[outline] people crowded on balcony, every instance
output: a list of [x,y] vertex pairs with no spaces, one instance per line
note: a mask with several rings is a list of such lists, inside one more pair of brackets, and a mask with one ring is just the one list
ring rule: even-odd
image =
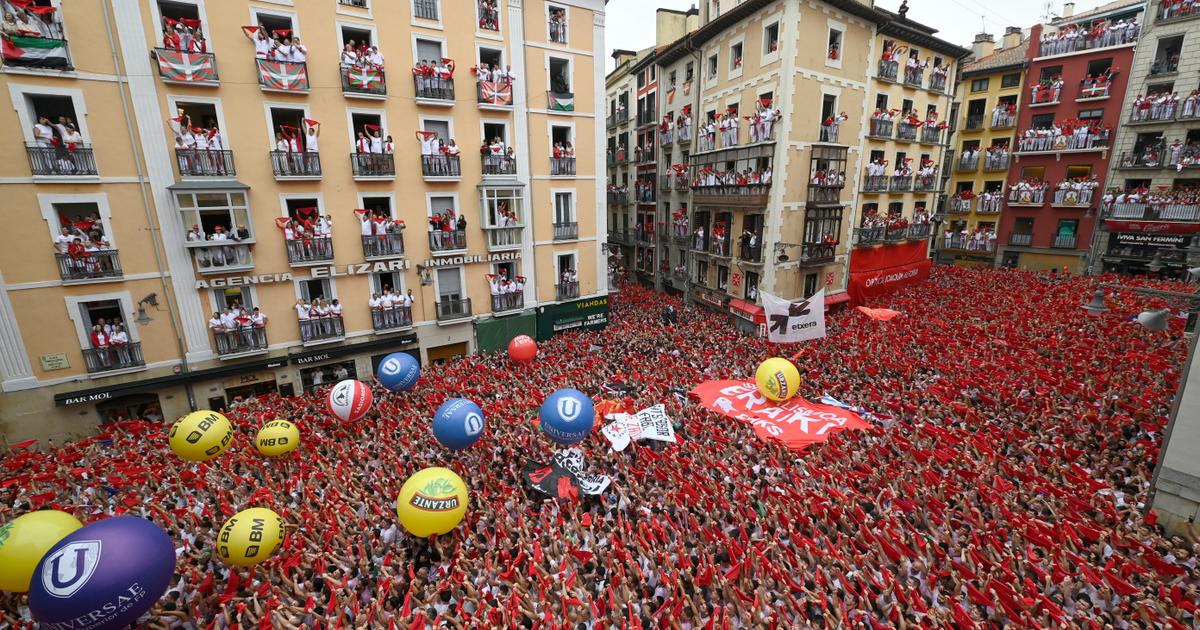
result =
[[552,158],[556,161],[567,159],[573,159],[576,157],[574,147],[570,141],[565,141],[561,142],[555,142],[552,149]]
[[186,18],[174,19],[163,15],[163,38],[162,43],[164,48],[174,50],[197,53],[207,53],[207,44],[201,28],[201,20],[193,18]]
[[844,171],[836,170],[832,169],[815,169],[810,176],[810,185],[814,186],[830,188],[840,188],[844,186],[845,182],[845,175]]
[[729,256],[729,240],[730,234],[726,222],[722,220],[716,220],[713,225],[712,230],[712,236],[711,253],[718,256]]
[[894,40],[885,40],[883,49],[880,59],[880,75],[891,80],[895,80],[898,75],[899,57],[909,48],[905,45],[897,45]]
[[949,248],[958,248],[970,251],[993,251],[997,236],[994,226],[978,226],[973,230],[968,230],[965,222],[957,233],[952,227],[947,226],[944,233],[944,247]]
[[1161,17],[1160,19],[1164,20],[1191,15],[1196,12],[1200,11],[1200,1],[1194,0],[1160,0],[1159,4]]
[[690,105],[685,105],[679,114],[675,118],[674,123],[678,136],[680,140],[690,140],[692,136],[692,129],[693,119]]
[[1072,118],[1053,122],[1049,127],[1028,129],[1019,136],[1019,151],[1025,152],[1042,151],[1075,150],[1086,149],[1107,145],[1110,129],[1097,121],[1084,121]]
[[1055,103],[1060,100],[1064,82],[1061,76],[1056,74],[1049,78],[1046,78],[1030,86],[1032,100],[1032,104]]
[[911,165],[913,158],[909,157],[906,157],[894,167],[892,174],[893,178],[908,178],[912,176],[913,172]]
[[869,135],[876,136],[890,136],[892,132],[893,122],[898,116],[901,110],[895,109],[877,109],[870,115],[870,124]]
[[1098,20],[1089,25],[1079,24],[1072,24],[1054,31],[1048,29],[1042,33],[1040,44],[1040,56],[1058,55],[1083,50],[1136,43],[1138,37],[1139,25],[1137,18],[1104,21]]
[[368,303],[377,327],[384,328],[389,328],[411,324],[411,310],[413,303],[413,298],[411,289],[405,294],[395,293],[389,285],[384,285],[382,294],[378,293],[373,293]]
[[925,71],[931,64],[928,58],[922,62],[915,56],[910,55],[905,62],[905,82],[911,84],[920,85]]
[[717,125],[721,135],[721,148],[733,147],[738,144],[740,125],[736,109],[731,107],[725,111]]
[[985,170],[998,170],[1007,168],[1010,154],[1009,147],[1006,142],[997,142],[986,149],[984,160],[985,164],[984,166]]
[[498,0],[478,0],[478,25],[481,30],[486,30],[499,31],[499,11]]
[[848,119],[848,116],[844,111],[837,114],[828,116],[822,121],[821,127],[820,140],[824,142],[837,142],[840,125]]
[[1173,189],[1166,186],[1159,186],[1153,189],[1144,186],[1117,191],[1115,188],[1110,188],[1101,199],[1101,204],[1106,211],[1111,210],[1115,205],[1136,205],[1138,212],[1135,218],[1143,218],[1140,206],[1147,205],[1154,208],[1160,213],[1174,209],[1187,210],[1187,216],[1200,216],[1200,187],[1182,187]]
[[916,173],[916,187],[923,190],[932,190],[936,182],[936,176],[937,170],[935,161],[929,158],[922,158],[921,163]]
[[739,188],[770,184],[772,175],[772,167],[768,166],[760,170],[747,168],[740,172],[735,170],[731,171],[718,170],[710,167],[703,167],[697,170],[697,175],[692,182],[692,188],[715,188],[734,187]]
[[506,270],[500,269],[498,274],[486,273],[485,277],[488,283],[493,302],[501,309],[511,309],[524,307],[524,293],[525,278],[519,275],[514,278],[509,278]]
[[1182,143],[1176,138],[1166,149],[1166,166],[1173,167],[1178,171],[1182,171],[1183,169],[1200,165],[1200,141],[1190,138],[1186,144]]
[[940,85],[944,86],[949,70],[949,65],[944,63],[934,63],[931,75],[931,87],[935,85]]
[[750,142],[754,143],[772,140],[775,122],[781,118],[781,111],[771,109],[772,99],[763,97],[756,104],[756,109],[753,114],[744,117],[749,123]]
[[950,207],[952,212],[959,213],[969,213],[971,210],[971,204],[976,198],[975,193],[968,188],[957,193],[950,198]]
[[329,258],[333,255],[331,238],[332,228],[332,217],[320,215],[315,207],[296,209],[296,218],[281,217],[276,220],[277,227],[281,230],[291,259],[298,260],[309,260],[317,258]]
[[655,192],[653,182],[649,180],[639,178],[634,181],[635,200],[641,202],[653,202]]
[[1114,78],[1116,73],[1116,69],[1111,67],[1095,76],[1089,74],[1081,81],[1080,92],[1080,98],[1095,98],[1108,96]]
[[221,311],[212,313],[212,317],[208,322],[208,327],[216,339],[219,352],[224,353],[240,347],[249,348],[259,345],[255,341],[255,337],[262,334],[254,332],[264,330],[269,318],[257,307],[247,311],[240,303],[235,301]]
[[1053,204],[1058,205],[1076,205],[1081,206],[1090,205],[1093,199],[1094,193],[1099,184],[1095,176],[1089,176],[1062,180],[1055,185]]
[[493,67],[485,63],[481,63],[471,69],[475,75],[478,82],[491,82],[500,85],[507,85],[512,84],[515,80],[515,74],[512,70],[511,66],[502,67],[498,64]]
[[711,113],[700,129],[699,142],[699,151],[708,151],[716,148],[716,134],[718,126],[717,121],[717,116]]
[[671,114],[664,115],[657,127],[659,133],[660,145],[666,145],[672,143],[671,131],[673,127]]
[[1013,184],[1009,188],[1008,199],[1010,203],[1017,204],[1044,204],[1045,194],[1050,186],[1039,178],[1031,178],[1025,178]]
[[675,237],[686,238],[690,233],[688,216],[682,211],[677,211],[672,214],[672,235]]
[[254,44],[256,58],[280,62],[295,63],[305,63],[307,59],[307,48],[302,44],[299,35],[293,35],[292,29],[279,29],[268,31],[264,26],[242,26],[242,33]]
[[1133,122],[1138,122],[1156,120],[1169,120],[1174,119],[1179,103],[1178,92],[1163,91],[1144,95],[1138,94],[1132,104],[1131,118]]
[[223,153],[223,137],[215,119],[211,117],[199,125],[195,124],[190,116],[180,107],[177,111],[178,116],[169,121],[169,125],[175,137],[175,148],[179,154],[180,170],[188,174],[225,174],[229,169]]
[[0,34],[7,37],[17,36],[24,37],[52,39],[63,39],[63,31],[58,12],[58,7],[37,5],[28,0],[6,0],[0,2],[0,10],[3,14],[3,20],[0,24]]
[[465,248],[465,236],[461,232],[465,230],[467,224],[465,216],[456,216],[454,210],[448,209],[442,212],[431,214],[429,221],[429,230],[433,248],[438,251]]
[[[339,57],[339,66],[344,70],[352,68],[384,70],[384,57],[376,45],[371,45],[365,40],[358,42],[349,39],[344,45]],[[418,65],[430,63],[423,60]],[[414,67],[414,75],[418,71]]]
[[989,188],[979,195],[978,211],[982,213],[999,213],[1001,209],[1002,191],[999,186],[994,186],[993,188]]
[[1015,122],[1017,106],[1015,102],[998,101],[993,109],[991,127],[1005,127],[1012,126]]
[[959,158],[959,166],[964,169],[973,170],[978,167],[978,159],[980,154],[980,150],[978,146],[970,146],[963,149],[963,151]]
[[370,256],[403,252],[403,232],[406,226],[402,219],[393,219],[385,212],[381,210],[373,212],[367,209],[357,209],[353,210],[360,222],[360,232],[364,242],[365,255]]

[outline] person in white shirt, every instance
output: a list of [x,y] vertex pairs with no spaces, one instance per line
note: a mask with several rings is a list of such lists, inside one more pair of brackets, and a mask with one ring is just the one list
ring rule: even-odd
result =
[[310,320],[310,307],[304,298],[299,298],[294,307],[297,313],[298,321],[303,322]]
[[372,46],[370,50],[369,57],[370,64],[381,69],[384,67],[384,57],[377,47],[379,46]]
[[382,320],[385,326],[390,327],[394,326],[397,320],[394,308],[396,305],[396,297],[392,292],[390,288],[386,289],[381,299],[382,313]]
[[380,327],[382,323],[382,299],[378,293],[372,293],[368,301],[369,310],[372,312],[372,316],[373,322],[376,328]]
[[38,147],[44,148],[48,148],[53,146],[54,131],[48,118],[44,116],[39,116],[38,121],[33,128],[33,133],[35,141]]
[[339,64],[344,70],[355,66],[358,64],[358,56],[351,43],[346,43],[339,59]]
[[110,344],[116,351],[119,362],[123,365],[132,363],[129,347],[129,338],[122,325],[117,325],[114,330],[109,339]]
[[293,63],[305,63],[307,58],[307,48],[300,43],[300,38],[297,36],[292,38],[292,43],[289,60]]
[[405,309],[409,309],[413,306],[414,300],[412,295],[412,291],[413,290],[409,289],[406,294],[401,297],[401,304]]

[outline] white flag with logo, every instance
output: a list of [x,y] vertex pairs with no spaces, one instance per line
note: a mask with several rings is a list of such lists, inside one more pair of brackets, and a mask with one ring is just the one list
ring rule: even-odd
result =
[[826,336],[825,317],[824,288],[810,298],[791,302],[765,292],[761,293],[767,322],[769,341],[776,343],[791,343],[820,338]]
[[[674,430],[670,420],[666,413],[664,404],[658,404],[637,412],[633,417],[634,422],[640,429],[640,438],[668,442],[676,442]],[[632,425],[629,430],[631,437],[634,432]]]
[[610,414],[607,418],[615,418],[613,422],[601,428],[602,433],[610,442],[611,446],[614,451],[622,451],[630,444],[631,440],[627,430],[627,423],[628,414]]

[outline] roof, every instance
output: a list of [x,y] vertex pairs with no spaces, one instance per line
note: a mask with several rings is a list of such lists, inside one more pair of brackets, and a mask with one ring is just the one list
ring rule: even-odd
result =
[[950,56],[956,59],[964,57],[970,54],[970,49],[961,47],[935,36],[936,30],[886,10],[880,9],[874,9],[879,16],[877,20],[879,33],[899,38],[906,42]]
[[1056,26],[1061,26],[1078,23],[1089,19],[1102,17],[1112,13],[1119,13],[1140,8],[1145,10],[1146,0],[1113,0],[1115,1],[1103,4],[1093,9],[1065,18],[1057,18],[1050,23]]
[[990,55],[965,63],[962,68],[962,76],[973,75],[992,72],[1004,69],[1023,67],[1027,65],[1027,54],[1031,39],[1026,37],[1018,45],[996,51]]

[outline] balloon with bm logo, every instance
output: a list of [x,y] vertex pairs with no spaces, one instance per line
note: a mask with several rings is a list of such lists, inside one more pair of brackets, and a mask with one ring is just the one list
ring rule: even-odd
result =
[[473,445],[482,436],[485,426],[483,412],[477,404],[464,398],[454,398],[446,401],[440,406],[433,418],[433,432],[438,441],[444,446],[452,450],[463,450]]
[[590,398],[576,389],[566,388],[556,391],[546,398],[540,410],[540,424],[543,432],[555,443],[566,446],[580,442],[592,431],[595,417],[594,406]]
[[455,471],[440,467],[430,467],[417,472],[408,479],[401,488],[397,501],[397,514],[403,527],[414,536],[425,538],[431,535],[448,533],[461,522],[466,512],[468,497],[467,486]]
[[82,523],[72,515],[59,510],[41,510],[22,515],[0,527],[0,591],[23,593],[28,591],[35,568],[50,548],[69,534],[82,527]]
[[420,365],[417,359],[407,352],[397,352],[388,355],[380,362],[377,372],[377,377],[383,387],[392,392],[411,390],[417,384],[420,373]]
[[764,360],[756,370],[755,380],[760,393],[771,401],[782,402],[794,397],[798,392],[800,377],[798,370],[792,362],[786,359],[777,357]]
[[128,627],[155,604],[166,591],[173,576],[176,562],[173,542],[165,531],[151,521],[131,516],[117,516],[92,523],[73,532],[51,548],[35,570],[29,593],[29,608],[42,629],[57,630],[86,627],[92,630],[111,630]]
[[208,410],[199,410],[191,413],[177,420],[172,427],[169,434],[169,444],[171,449],[184,460],[197,462],[208,461],[218,456],[227,449],[233,439],[233,430],[230,421],[220,413]]
[[276,419],[262,426],[257,434],[255,442],[257,450],[263,455],[269,457],[275,457],[288,453],[299,446],[300,440],[298,427],[293,423],[286,420]]
[[370,388],[365,384],[355,379],[346,379],[338,382],[330,389],[327,402],[330,413],[344,422],[352,422],[364,417],[371,407],[373,398]]
[[216,545],[217,554],[225,563],[240,567],[249,567],[267,560],[279,547],[283,539],[283,521],[277,514],[268,508],[250,508],[237,513],[226,521],[218,533]]

